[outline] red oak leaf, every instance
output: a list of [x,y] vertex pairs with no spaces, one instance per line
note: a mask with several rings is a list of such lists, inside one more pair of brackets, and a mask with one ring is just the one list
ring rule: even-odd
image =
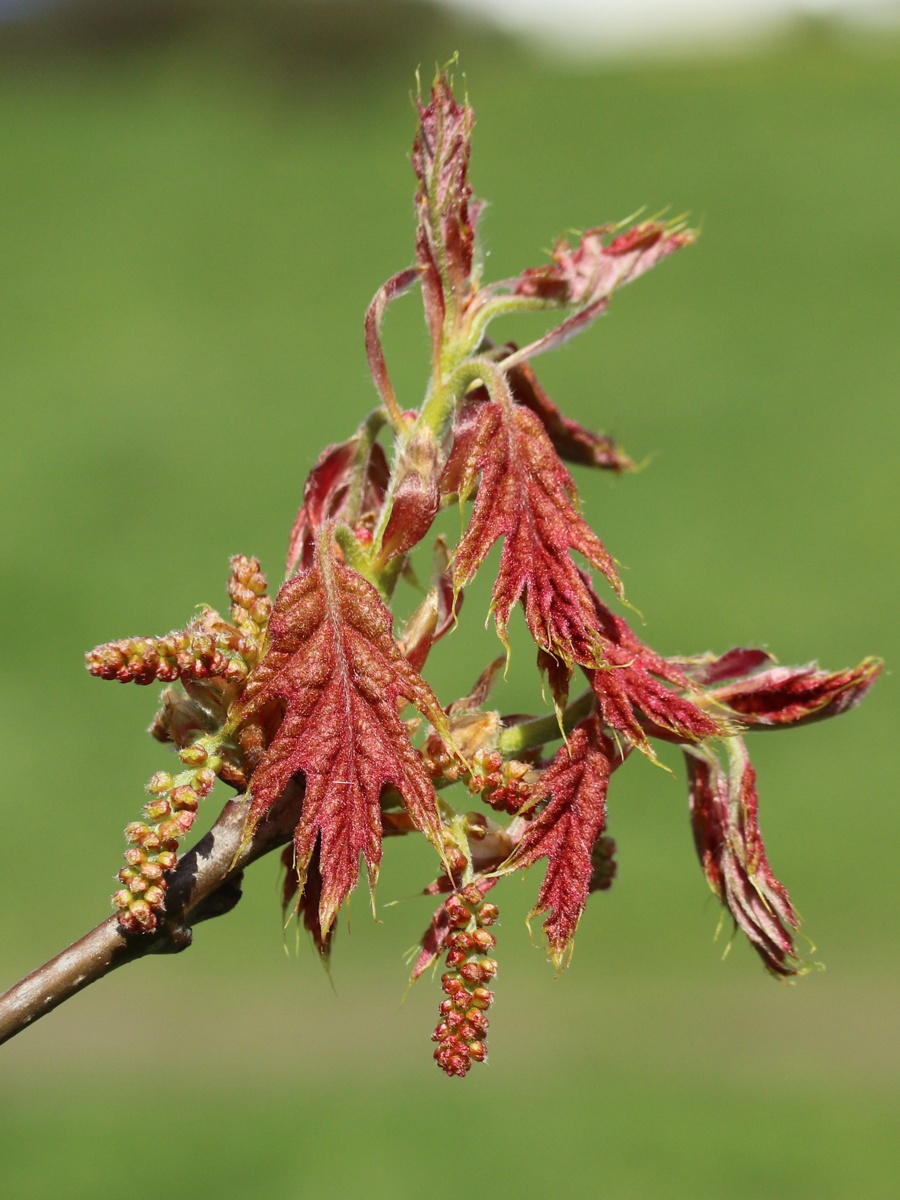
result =
[[387,305],[410,288],[419,278],[419,268],[408,268],[390,278],[379,290],[371,302],[365,318],[365,336],[367,356],[371,373],[377,389],[388,411],[395,417],[400,411],[388,373],[381,340],[381,323]]
[[509,869],[528,867],[542,857],[548,858],[547,871],[532,915],[550,910],[544,925],[552,957],[558,968],[562,965],[590,891],[596,865],[592,856],[595,845],[604,831],[606,820],[606,796],[610,774],[623,762],[623,756],[604,733],[599,718],[594,714],[580,723],[539,779],[532,797],[533,804],[547,804],[531,822],[508,863]]
[[[339,518],[351,520],[355,523],[380,512],[384,499],[390,472],[383,448],[360,431],[346,442],[328,446],[323,452],[307,478],[304,488],[304,502],[298,514],[290,536],[286,570],[288,576],[297,566],[309,568],[313,560],[316,534],[325,523]],[[359,512],[350,513],[346,511],[351,495],[355,499]],[[353,485],[361,479],[361,489],[357,494]]]
[[384,787],[394,785],[415,825],[440,847],[440,822],[433,785],[399,715],[398,700],[411,702],[438,730],[446,730],[446,718],[430,688],[409,664],[392,636],[392,617],[371,584],[335,559],[329,526],[317,536],[314,565],[283,585],[275,603],[269,629],[270,647],[247,685],[240,712],[242,722],[274,702],[287,704],[283,720],[251,779],[250,829],[263,819],[293,775],[304,772],[306,797],[294,840],[298,879],[302,887],[314,849],[319,843],[322,892],[319,908],[320,933],[325,939],[340,906],[358,881],[360,853],[365,857],[371,884],[375,882],[381,855],[382,826],[379,800]]
[[472,112],[469,106],[456,104],[447,75],[442,73],[435,79],[428,105],[418,104],[419,128],[412,150],[412,162],[418,181],[415,203],[418,223],[416,253],[421,275],[424,303],[436,362],[440,354],[446,312],[462,314],[467,296],[473,261],[475,212],[470,208],[471,188],[467,179],[471,145]]
[[473,390],[464,400],[458,410],[452,427],[452,444],[444,466],[440,482],[441,495],[446,498],[469,494],[473,485],[472,463],[479,452],[478,439],[483,405],[489,398],[486,389],[480,387]]
[[[642,641],[625,621],[594,596],[594,625],[602,646],[602,661],[599,668],[585,671],[597,698],[599,710],[607,726],[624,735],[628,742],[649,756],[654,757],[647,735],[682,744],[698,742],[727,733],[726,725],[680,692],[696,692],[697,686],[675,661],[663,658]],[[563,704],[568,688],[568,678],[564,663],[542,662],[558,705]]]
[[424,428],[409,440],[404,447],[394,470],[395,487],[392,492],[391,513],[381,539],[380,550],[375,562],[375,569],[380,570],[392,559],[405,554],[421,541],[431,527],[440,505],[440,489],[441,465],[437,441],[430,429]]
[[[498,538],[505,539],[491,601],[498,632],[504,643],[511,609],[522,598],[529,629],[539,648],[568,666],[575,662],[591,667],[603,660],[595,621],[595,603],[589,581],[576,565],[570,552],[578,551],[590,565],[603,572],[619,595],[622,589],[612,557],[578,512],[574,482],[560,461],[544,427],[534,413],[509,399],[484,401],[479,407],[467,461],[458,481],[461,498],[473,489],[477,475],[482,475],[469,525],[456,550],[453,581],[458,589],[468,584]],[[458,468],[458,460],[452,457],[448,466]]]
[[634,469],[634,463],[618,449],[611,438],[588,430],[562,413],[539,384],[530,366],[523,361],[509,371],[508,380],[514,400],[534,412],[543,425],[560,457],[566,461],[612,470],[618,473]]
[[854,707],[862,700],[882,670],[883,663],[870,657],[854,668],[834,673],[823,672],[814,664],[798,667],[777,667],[710,691],[708,697],[737,715],[741,723],[754,729],[777,728],[811,722],[837,715]]
[[726,770],[710,746],[685,749],[689,778],[691,818],[697,852],[711,888],[744,933],[773,974],[785,977],[800,974],[805,968],[796,952],[791,932],[800,926],[785,887],[776,879],[768,863],[758,823],[758,801],[755,774],[742,739],[733,737],[724,740],[729,764]]
[[650,220],[609,238],[621,226],[609,225],[593,228],[584,233],[578,246],[573,249],[565,239],[558,241],[552,254],[553,264],[525,270],[518,278],[493,285],[485,291],[492,293],[508,290],[515,295],[538,298],[558,307],[573,307],[577,310],[558,326],[534,342],[501,361],[501,365],[508,368],[557,346],[579,333],[604,312],[615,289],[636,279],[674,251],[693,243],[695,234],[679,224],[669,225]]
[[692,680],[705,687],[731,679],[742,678],[754,672],[761,666],[776,661],[769,653],[763,650],[737,647],[720,656],[710,653],[683,658],[674,658],[667,660]]
[[609,225],[593,228],[584,233],[578,246],[573,249],[565,239],[559,239],[552,253],[553,264],[524,271],[515,288],[516,294],[545,296],[549,298],[563,297],[566,304],[583,306],[609,296],[615,288],[640,276],[669,254],[695,240],[693,233],[679,226],[671,227],[659,222],[652,221],[639,224],[609,240],[609,235],[618,227]]
[[421,672],[432,646],[454,628],[463,600],[463,593],[454,591],[449,565],[449,553],[445,541],[441,535],[436,541],[431,589],[407,621],[398,643],[405,656],[416,671]]
[[322,879],[319,860],[319,847],[315,849],[308,864],[305,880],[299,878],[296,870],[294,845],[288,843],[281,855],[281,863],[285,870],[282,893],[282,907],[285,914],[295,913],[309,933],[320,956],[327,961],[330,957],[335,929],[334,925],[324,935],[321,928],[319,910],[322,891]]

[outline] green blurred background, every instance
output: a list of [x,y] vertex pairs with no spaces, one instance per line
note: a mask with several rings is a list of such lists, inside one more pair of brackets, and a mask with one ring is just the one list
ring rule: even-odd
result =
[[[619,560],[652,644],[667,654],[765,644],[783,661],[847,666],[874,652],[898,660],[896,593],[900,41],[805,23],[740,57],[573,66],[419,4],[353,5],[352,21],[273,3],[146,5],[140,30],[93,4],[74,17],[0,31],[3,492],[3,754],[0,982],[6,987],[106,915],[125,824],[139,813],[144,780],[167,760],[145,734],[156,689],[119,689],[88,677],[80,656],[100,640],[179,627],[201,601],[222,606],[228,555],[254,552],[276,582],[306,473],[325,443],[345,437],[375,401],[362,343],[362,313],[378,285],[412,259],[411,86],[458,48],[476,118],[473,185],[490,203],[483,224],[489,278],[536,264],[559,232],[646,211],[688,212],[704,233],[698,244],[622,295],[595,329],[540,365],[545,387],[572,416],[616,435],[647,470],[622,480],[579,474],[586,512]],[[331,980],[281,926],[275,861],[249,872],[244,901],[229,918],[201,927],[189,954],[135,964],[90,989],[0,1051],[0,1142],[7,1195],[102,1198],[155,1191],[174,1197],[451,1197],[479,1187],[501,1196],[878,1197],[895,1194],[897,1167],[896,690],[888,673],[862,709],[837,722],[752,741],[770,859],[800,908],[827,971],[778,987],[743,943],[722,962],[715,906],[693,856],[683,780],[634,760],[616,781],[609,829],[619,843],[619,879],[586,910],[571,969],[558,980],[523,925],[539,878],[505,885],[490,1065],[450,1082],[430,1062],[439,989],[426,979],[404,1001],[404,954],[428,921],[430,855],[416,845],[388,844],[374,924],[362,892],[338,938]],[[469,598],[461,629],[435,652],[433,676],[444,699],[464,691],[496,650],[483,589]],[[402,404],[417,404],[429,355],[417,301],[407,297],[388,316],[387,351]],[[531,654],[520,640],[498,705],[512,711],[536,705]]]

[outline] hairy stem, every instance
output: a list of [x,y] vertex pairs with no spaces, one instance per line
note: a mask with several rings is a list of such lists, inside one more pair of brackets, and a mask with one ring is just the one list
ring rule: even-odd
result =
[[570,733],[577,723],[591,712],[595,702],[593,690],[588,689],[568,704],[562,715],[561,721],[555,713],[520,722],[503,729],[498,738],[498,748],[506,757],[513,757],[526,751],[543,745]]

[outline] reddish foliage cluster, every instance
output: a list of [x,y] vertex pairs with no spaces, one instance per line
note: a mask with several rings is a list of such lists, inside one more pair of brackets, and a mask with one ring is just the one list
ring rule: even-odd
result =
[[[417,180],[415,262],[380,288],[365,317],[366,350],[380,405],[347,441],[327,447],[311,470],[289,544],[287,578],[272,605],[256,560],[235,558],[229,586],[231,621],[207,609],[180,633],[109,643],[87,656],[93,674],[126,682],[179,681],[166,690],[153,733],[175,745],[186,771],[153,779],[144,821],[129,827],[130,846],[115,902],[126,929],[150,930],[165,901],[165,878],[198,804],[216,776],[246,791],[248,839],[296,781],[301,798],[292,845],[285,850],[285,905],[294,907],[323,956],[330,951],[337,913],[358,881],[362,861],[374,886],[385,838],[422,833],[438,853],[438,879],[426,891],[448,893],[424,935],[413,978],[447,954],[435,1059],[447,1074],[461,1076],[484,1057],[497,910],[484,896],[502,876],[547,860],[537,902],[553,961],[564,964],[590,893],[607,889],[615,878],[615,846],[607,831],[610,780],[634,748],[653,758],[655,739],[681,745],[687,760],[691,817],[698,855],[710,886],[773,975],[792,976],[805,969],[795,949],[796,913],[768,863],[759,831],[757,785],[741,734],[796,725],[847,711],[862,699],[881,668],[874,659],[833,675],[813,666],[779,668],[764,651],[744,648],[676,660],[656,654],[602,598],[597,581],[621,601],[624,592],[612,556],[581,514],[575,482],[563,461],[620,473],[633,465],[610,439],[567,418],[541,388],[529,361],[590,325],[617,290],[693,240],[690,230],[656,221],[592,228],[574,244],[558,241],[548,264],[494,284],[483,284],[477,252],[477,204],[468,179],[473,116],[442,73],[420,108],[412,159]],[[512,612],[521,605],[555,711],[505,717],[487,705],[503,659],[488,665],[469,694],[443,707],[422,675],[432,646],[456,627],[464,592],[500,544],[490,609],[504,645]],[[419,410],[400,411],[380,341],[382,321],[392,300],[420,283],[432,349],[433,376]],[[471,512],[453,551],[438,538],[431,588],[403,629],[395,630],[391,604],[399,581],[412,575],[410,553],[426,538],[441,507],[454,502]],[[548,331],[529,346],[495,345],[486,332],[493,318],[527,312],[553,313]],[[447,796],[453,783],[487,810],[458,811]],[[584,691],[570,698],[575,676],[584,676]],[[394,453],[377,440],[388,429]]]

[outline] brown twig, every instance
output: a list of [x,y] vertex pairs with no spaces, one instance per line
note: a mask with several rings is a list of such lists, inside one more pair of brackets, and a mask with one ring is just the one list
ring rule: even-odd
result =
[[243,796],[228,802],[210,832],[180,859],[169,879],[166,897],[166,915],[151,934],[125,934],[113,915],[0,996],[0,1043],[8,1040],[84,988],[120,966],[151,953],[177,953],[191,945],[193,924],[231,912],[240,899],[243,868],[289,841],[297,820],[303,791],[292,783],[250,841],[243,842],[246,807]]

